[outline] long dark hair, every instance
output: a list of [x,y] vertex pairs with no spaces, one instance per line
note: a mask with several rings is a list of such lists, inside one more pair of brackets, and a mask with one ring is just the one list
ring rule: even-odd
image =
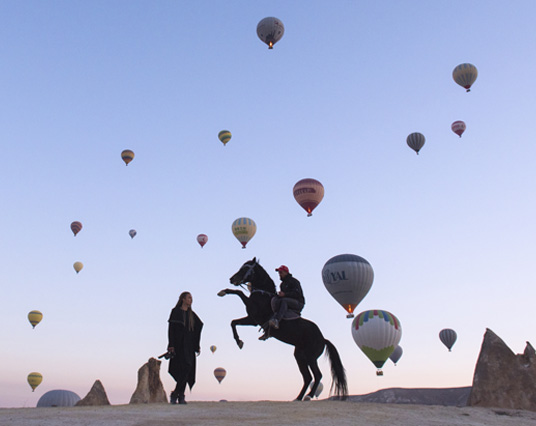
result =
[[[190,305],[187,310],[186,313],[188,314],[189,324],[189,328],[188,326],[189,331],[193,331],[194,327],[194,315]],[[176,305],[176,308],[181,308],[182,310],[182,305],[185,298],[189,295],[191,296],[191,292],[185,291],[180,294],[179,299]]]

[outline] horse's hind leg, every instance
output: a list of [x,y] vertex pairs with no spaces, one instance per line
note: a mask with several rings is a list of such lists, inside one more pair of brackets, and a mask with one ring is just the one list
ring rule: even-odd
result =
[[296,400],[300,402],[303,398],[312,379],[309,369],[306,355],[303,351],[296,348],[294,354],[294,356],[297,362],[300,372],[302,375],[304,383],[302,388]]
[[311,390],[306,397],[306,399],[310,399],[314,398],[316,392],[321,380],[322,376],[322,374],[318,366],[317,359],[310,359],[309,362],[309,367],[311,370],[313,374],[314,378],[314,382]]

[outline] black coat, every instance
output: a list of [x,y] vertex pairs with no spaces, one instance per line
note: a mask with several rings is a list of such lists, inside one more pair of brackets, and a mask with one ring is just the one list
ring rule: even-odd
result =
[[189,312],[183,310],[179,307],[175,307],[171,312],[169,320],[168,335],[168,347],[173,347],[175,350],[175,356],[170,359],[168,371],[178,384],[186,382],[191,389],[195,383],[196,369],[196,352],[200,352],[200,340],[203,323],[196,314],[192,311],[194,323],[192,331],[190,328]]
[[282,279],[280,287],[281,291],[286,295],[283,297],[288,297],[297,300],[303,304],[305,304],[305,300],[303,294],[300,282],[296,279],[289,273]]

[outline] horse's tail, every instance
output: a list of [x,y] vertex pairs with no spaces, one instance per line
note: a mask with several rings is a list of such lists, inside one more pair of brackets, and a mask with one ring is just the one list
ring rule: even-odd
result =
[[334,392],[335,396],[342,400],[345,400],[348,394],[347,380],[345,370],[343,366],[338,352],[336,348],[329,340],[325,339],[325,344],[327,349],[326,356],[330,359],[332,379],[332,383],[330,393]]

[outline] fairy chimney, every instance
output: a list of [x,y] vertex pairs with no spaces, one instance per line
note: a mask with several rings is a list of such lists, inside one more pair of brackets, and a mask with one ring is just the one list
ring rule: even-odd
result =
[[147,363],[142,366],[138,371],[138,381],[137,386],[130,400],[130,404],[157,403],[167,403],[168,401],[160,377],[160,369],[161,361],[159,361],[154,358],[150,358]]
[[536,411],[536,352],[528,341],[523,354],[515,354],[491,329],[486,329],[479,357],[475,369],[471,393],[469,398],[468,405],[473,406],[506,408],[511,409],[519,409]]
[[79,406],[97,406],[110,405],[107,395],[103,386],[100,380],[96,380],[88,394],[74,405]]

